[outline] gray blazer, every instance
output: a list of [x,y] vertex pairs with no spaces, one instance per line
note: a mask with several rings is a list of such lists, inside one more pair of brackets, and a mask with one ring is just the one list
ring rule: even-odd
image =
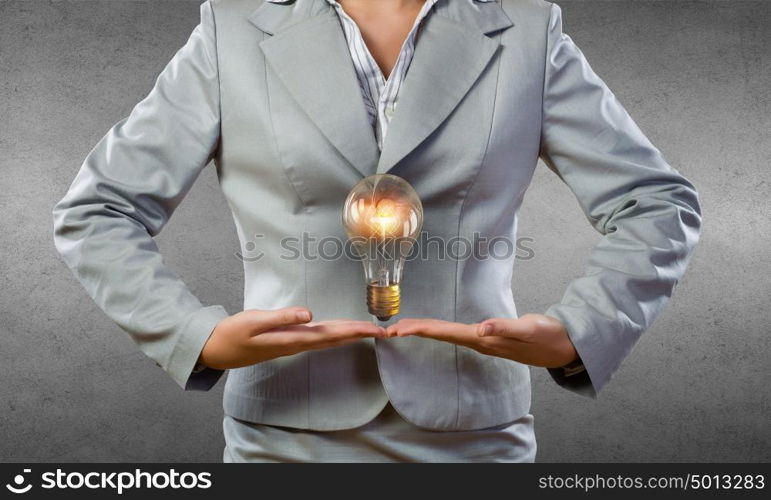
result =
[[[244,308],[272,309],[292,305],[307,305],[318,319],[367,319],[361,263],[350,257],[290,259],[282,242],[335,237],[345,241],[340,209],[349,189],[365,175],[388,172],[406,178],[418,191],[425,208],[424,232],[432,239],[515,241],[519,208],[539,157],[571,188],[591,225],[603,236],[589,258],[586,275],[570,283],[561,302],[544,312],[563,321],[587,370],[567,380],[558,369],[549,370],[558,384],[591,397],[601,390],[668,300],[699,237],[701,219],[696,190],[647,139],[562,28],[560,6],[541,0],[441,0],[424,25],[382,152],[378,150],[338,18],[326,0],[298,0],[284,4],[250,0],[206,0],[201,6],[201,22],[158,77],[150,93],[92,149],[64,198],[54,208],[55,243],[63,258],[99,306],[136,341],[140,348],[184,388],[207,390],[223,373],[209,369],[192,374],[197,357],[216,323],[228,314],[221,306],[203,306],[164,262],[153,241],[202,170],[212,159],[242,242],[258,240],[261,258],[245,261]],[[402,416],[421,427],[445,430],[477,429],[511,421],[530,411],[529,367],[448,343],[416,337],[364,341],[341,347],[289,356],[229,371],[223,403],[227,414],[252,422],[320,430],[351,428],[373,419],[389,399]],[[434,252],[406,263],[401,317],[428,317],[470,323],[493,317],[517,317],[511,290],[514,254],[454,259]]]

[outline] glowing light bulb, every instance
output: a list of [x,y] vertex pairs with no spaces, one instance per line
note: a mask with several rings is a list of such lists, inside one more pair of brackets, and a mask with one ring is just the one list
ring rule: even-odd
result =
[[403,274],[405,259],[409,254],[423,225],[423,211],[422,204],[415,191],[403,178],[388,174],[380,174],[364,178],[352,188],[346,199],[343,209],[343,223],[354,250],[362,260],[367,288],[367,303],[369,312],[383,322],[400,312],[400,284]]

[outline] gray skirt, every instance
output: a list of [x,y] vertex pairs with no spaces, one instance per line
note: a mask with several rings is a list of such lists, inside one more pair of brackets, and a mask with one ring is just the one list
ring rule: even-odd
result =
[[534,462],[536,453],[533,415],[528,413],[513,422],[489,428],[470,431],[432,431],[420,428],[403,419],[389,403],[376,418],[361,427],[337,431],[313,431],[251,423],[225,415],[223,425],[226,446],[223,455],[224,463],[249,462]]

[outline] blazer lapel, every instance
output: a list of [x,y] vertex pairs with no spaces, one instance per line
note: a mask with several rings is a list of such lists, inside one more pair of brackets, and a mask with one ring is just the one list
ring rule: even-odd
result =
[[286,4],[265,2],[248,17],[250,22],[271,36],[259,43],[267,61],[295,99],[325,136],[359,173],[365,176],[375,173],[379,155],[378,146],[367,113],[343,31],[335,10],[324,0],[297,0]]
[[280,4],[264,1],[248,18],[251,23],[271,36],[259,43],[268,62],[298,103],[327,138],[361,175],[388,172],[433,132],[450,114],[467,93],[498,50],[500,39],[486,35],[514,25],[497,1],[477,2],[470,0],[440,0],[426,19],[417,40],[415,51],[399,95],[398,105],[389,126],[383,149],[379,151],[363,100],[343,31],[333,7],[324,0],[295,0]]
[[415,52],[399,94],[398,103],[390,123],[377,168],[377,173],[384,173],[389,171],[433,132],[449,115],[464,97],[498,50],[500,40],[487,34],[510,27],[514,24],[502,9],[498,2],[473,2],[469,0],[445,0],[437,3],[434,7],[437,11],[429,14],[416,42]]

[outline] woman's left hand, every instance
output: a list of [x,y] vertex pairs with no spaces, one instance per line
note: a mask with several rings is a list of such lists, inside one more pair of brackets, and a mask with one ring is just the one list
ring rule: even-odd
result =
[[578,354],[563,324],[556,318],[539,314],[526,314],[517,319],[493,318],[474,324],[464,324],[432,319],[402,319],[386,328],[388,337],[414,335],[453,343],[473,349],[484,354],[505,358],[530,365],[542,367],[558,367],[566,365],[577,359]]

